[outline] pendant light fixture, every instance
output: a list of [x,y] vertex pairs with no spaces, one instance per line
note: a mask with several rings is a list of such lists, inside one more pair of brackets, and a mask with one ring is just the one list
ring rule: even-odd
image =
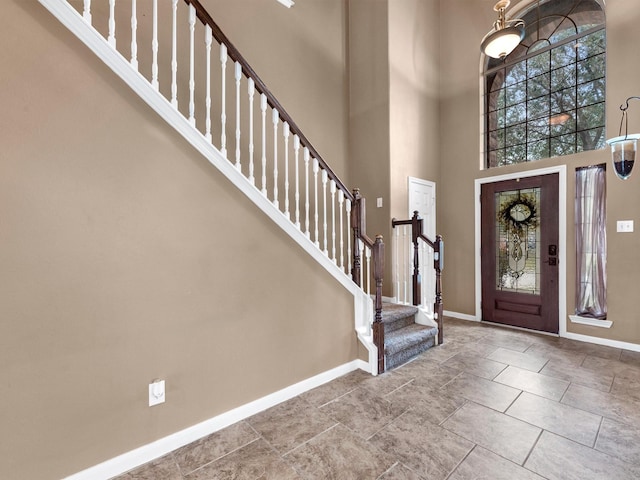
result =
[[[621,179],[626,180],[631,174],[634,164],[637,151],[638,141],[640,138],[640,134],[628,134],[628,118],[627,111],[629,107],[629,101],[633,99],[640,99],[638,96],[628,97],[624,105],[619,105],[622,112],[622,116],[618,136],[605,141],[611,148],[612,161],[615,173]],[[623,122],[625,125],[625,134],[622,136],[622,128]]]
[[507,21],[505,18],[505,11],[510,4],[510,0],[499,0],[494,7],[494,11],[498,12],[498,18],[493,26],[493,30],[486,35],[481,43],[481,50],[488,56],[495,58],[503,58],[510,54],[518,45],[525,36],[525,22],[521,19],[516,19]]

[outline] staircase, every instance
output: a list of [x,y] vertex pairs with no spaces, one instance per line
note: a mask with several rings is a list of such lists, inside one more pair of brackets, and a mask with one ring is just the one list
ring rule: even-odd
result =
[[388,303],[383,303],[382,320],[384,325],[385,339],[384,353],[385,357],[385,370],[390,370],[407,362],[436,344],[436,340],[438,333],[438,328],[419,324],[415,322],[415,318],[418,313],[418,308],[414,306]]
[[[357,337],[369,352],[368,369],[374,375],[399,365],[433,345],[436,333],[442,343],[441,298],[437,286],[435,315],[438,327],[426,327],[415,323],[417,308],[389,304],[382,308],[382,279],[384,275],[384,243],[380,235],[373,239],[367,236],[365,202],[358,190],[347,188],[319,154],[261,79],[219,28],[198,0],[133,2],[123,5],[113,0],[90,1],[38,0],[80,39],[150,106],[260,209],[280,227],[354,296],[354,320]],[[188,66],[188,86],[180,85],[179,64]],[[424,238],[429,247],[439,253],[440,244]],[[188,56],[177,46],[182,42],[189,46]],[[116,41],[125,28],[127,42]],[[172,20],[158,23],[158,17]],[[212,85],[217,85],[219,91],[212,92]]]

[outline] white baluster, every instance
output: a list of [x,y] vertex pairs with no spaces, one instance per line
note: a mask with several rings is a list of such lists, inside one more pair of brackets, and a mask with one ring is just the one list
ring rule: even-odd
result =
[[398,303],[405,303],[405,290],[406,286],[405,282],[406,278],[405,279],[404,252],[404,248],[405,237],[404,239],[405,231],[405,226],[400,226],[400,234],[401,240],[399,240],[400,249],[399,252],[400,262],[398,265],[400,280],[399,278],[399,283],[400,289],[398,297]]
[[220,47],[221,79],[221,146],[220,150],[225,159],[227,155],[226,144],[226,74],[227,52],[227,48],[225,44],[221,44]]
[[300,140],[297,134],[294,137],[294,148],[295,170],[295,226],[300,229],[300,215],[299,202],[300,198],[299,185],[299,158]]
[[356,242],[359,247],[360,255],[361,255],[360,260],[360,261],[359,284],[362,290],[365,290],[365,285],[363,281],[364,277],[364,272],[366,265],[365,261],[364,263],[364,258],[366,254],[363,247],[364,245],[362,241],[358,239]]
[[319,230],[318,226],[319,218],[318,189],[318,181],[319,163],[317,159],[313,158],[314,189],[315,213],[314,211],[315,240],[315,244],[319,249]]
[[189,89],[190,93],[189,102],[189,123],[195,127],[196,123],[195,118],[195,78],[194,74],[195,54],[195,34],[196,12],[195,8],[192,3],[189,6],[189,18],[190,40],[190,70]]
[[327,185],[328,177],[326,169],[322,169],[321,180],[322,178],[323,192],[323,241],[324,251],[325,255],[328,255],[328,249],[327,232],[328,228],[327,219]]
[[351,200],[347,198],[346,201],[345,210],[347,218],[346,222],[347,224],[347,262],[348,268],[346,273],[351,276],[352,265],[352,261],[351,240],[352,236],[351,225],[351,213],[352,205]]
[[84,0],[84,4],[83,17],[90,25],[92,23],[91,8],[91,0]]
[[403,303],[406,304],[408,303],[408,268],[410,260],[410,248],[408,248],[407,231],[407,227],[405,224],[403,227],[403,264],[403,291],[404,289]]
[[253,119],[254,115],[254,106],[255,84],[253,79],[249,77],[248,82],[249,110],[249,181],[255,186],[254,169],[254,123]]
[[407,234],[408,240],[406,245],[407,247],[406,257],[407,261],[407,286],[406,303],[408,304],[413,303],[413,258],[414,254],[412,238],[412,227],[408,226],[407,228],[408,232]]
[[236,129],[235,133],[236,145],[235,155],[236,159],[236,168],[241,172],[241,158],[240,139],[241,135],[240,120],[240,84],[242,76],[242,66],[237,60],[235,63],[235,72],[236,94]]
[[212,134],[211,130],[212,126],[211,117],[211,108],[212,104],[211,91],[211,60],[212,38],[212,30],[210,26],[206,24],[205,29],[206,64],[206,101],[205,136],[208,142],[212,143]]
[[421,247],[420,264],[419,268],[422,276],[426,281],[421,289],[421,305],[426,308],[427,304],[427,299],[428,287],[432,285],[430,279],[431,277],[431,268],[427,269],[426,270],[427,264],[426,260],[428,255],[425,241],[420,241]]
[[339,266],[344,272],[344,244],[343,229],[344,221],[343,217],[344,199],[344,193],[342,189],[338,189],[338,197],[339,219],[339,242],[340,262]]
[[153,10],[152,14],[153,18],[152,23],[153,23],[152,42],[152,84],[153,88],[157,91],[159,90],[158,71],[158,49],[159,45],[158,38],[158,9],[157,0],[153,0]]
[[371,257],[371,250],[368,246],[366,247],[365,248],[366,266],[367,280],[367,284],[366,291],[369,296],[371,292],[371,261],[370,263]]
[[266,120],[267,98],[264,92],[261,96],[261,102],[260,106],[261,110],[262,126],[262,155],[261,159],[262,167],[262,192],[265,197],[267,196],[266,175]]
[[330,182],[331,204],[331,209],[332,217],[331,221],[332,229],[332,253],[331,257],[335,264],[337,263],[336,258],[336,237],[335,206],[336,184],[333,178]]
[[115,19],[115,0],[109,0],[109,27],[108,42],[115,50],[116,46],[116,42],[115,31],[116,26]]
[[393,229],[394,241],[393,249],[394,283],[394,291],[396,299],[400,300],[400,293],[399,272],[398,274],[399,266],[398,260],[399,248],[399,226]]
[[171,67],[172,71],[171,98],[171,102],[173,106],[177,109],[178,108],[177,91],[177,21],[177,6],[178,0],[172,0],[172,56]]
[[288,122],[284,122],[283,126],[284,148],[285,181],[284,185],[285,191],[285,209],[284,213],[286,217],[290,220],[289,204],[289,144],[290,128]]
[[132,8],[131,27],[132,31],[131,50],[131,58],[130,62],[132,66],[136,71],[138,70],[137,47],[137,0],[132,0]]
[[274,169],[273,173],[274,181],[273,204],[279,209],[278,190],[278,132],[279,114],[278,110],[274,108],[272,111],[273,135],[273,144],[274,154],[273,152]]
[[310,223],[310,204],[309,171],[309,167],[310,153],[308,147],[304,147],[305,176],[305,233],[308,239],[310,236],[310,231],[309,227]]

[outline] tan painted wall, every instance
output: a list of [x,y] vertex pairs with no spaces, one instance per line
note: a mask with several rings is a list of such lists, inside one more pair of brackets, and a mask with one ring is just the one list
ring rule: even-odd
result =
[[[9,0],[2,17],[0,164],[0,360],[4,380],[0,384],[0,422],[5,433],[0,439],[1,478],[60,478],[362,355],[353,334],[351,298],[302,253],[295,264],[287,259],[299,248],[291,243],[63,28],[34,0]],[[267,0],[205,0],[204,4],[301,126],[317,149],[348,184],[361,187],[369,200],[371,233],[385,232],[392,216],[406,208],[406,175],[437,180],[439,232],[444,234],[447,246],[444,298],[448,310],[474,315],[473,180],[498,173],[480,170],[479,42],[494,20],[493,0],[349,0],[298,1],[291,11]],[[639,343],[638,313],[628,300],[640,278],[637,234],[615,234],[615,220],[638,219],[639,173],[622,183],[609,170],[609,307],[614,326],[610,331],[569,325],[571,331]],[[619,124],[619,103],[636,91],[639,8],[628,0],[608,0],[608,120],[610,137]],[[578,166],[608,161],[608,152],[600,151],[503,169],[499,173],[568,164],[569,273],[572,269],[572,172]],[[146,406],[146,384],[156,376],[168,380],[167,404],[151,409]],[[631,110],[631,131],[640,129],[637,103]],[[573,306],[573,277],[570,273],[567,304]],[[374,207],[377,196],[390,199],[379,212]],[[437,55],[433,52],[434,36],[439,38]],[[246,234],[262,240],[259,247]],[[332,297],[330,315],[325,298]],[[409,118],[417,128],[406,129]]]
[[[441,0],[441,9],[441,135],[441,182],[438,188],[438,227],[445,237],[447,252],[443,291],[446,309],[475,316],[474,275],[474,180],[478,178],[563,164],[567,165],[568,180],[567,197],[567,266],[568,270],[567,309],[570,315],[574,310],[575,253],[573,221],[574,172],[575,167],[608,162],[607,174],[608,293],[609,319],[615,322],[611,330],[568,324],[568,331],[640,344],[640,314],[630,300],[634,291],[632,286],[640,282],[640,255],[637,248],[637,234],[620,234],[615,232],[616,220],[638,220],[637,206],[640,202],[639,176],[633,176],[625,182],[618,180],[613,173],[608,149],[546,160],[519,167],[508,167],[487,171],[480,170],[479,76],[480,62],[479,43],[494,21],[493,0]],[[608,137],[617,135],[620,118],[619,105],[629,96],[639,94],[636,81],[640,68],[636,60],[640,31],[634,27],[640,20],[640,10],[636,1],[611,0],[607,2],[607,123]],[[637,132],[640,127],[640,106],[631,104],[630,131]],[[512,1],[512,9],[518,5]]]
[[[386,235],[388,220],[390,216],[389,202],[390,192],[389,177],[390,173],[389,154],[390,150],[389,127],[389,81],[388,58],[388,15],[387,0],[350,0],[348,4],[349,8],[349,33],[350,137],[350,148],[349,171],[353,186],[359,188],[366,201],[367,213],[367,233],[373,239],[378,234]],[[383,208],[377,208],[375,200],[379,197],[383,198]]]
[[439,6],[436,0],[407,0],[400,2],[389,1],[389,28],[390,116],[389,127],[391,151],[390,156],[391,216],[400,219],[409,219],[407,183],[410,176],[438,183],[440,170],[439,113],[439,52],[440,48],[438,19]]
[[[0,479],[58,479],[119,455],[356,358],[359,352],[353,326],[353,298],[175,133],[35,0],[9,0],[2,5],[0,92],[0,362],[3,377],[0,386]],[[328,75],[317,79],[329,97],[343,98],[345,72],[336,59],[344,55],[340,42],[309,47],[317,38],[309,37],[295,58],[309,57],[320,66],[308,75]],[[336,124],[337,138],[318,140],[340,157],[346,150],[344,122],[347,107],[333,99],[325,109],[301,116],[310,137],[333,134],[326,126]],[[307,26],[322,11],[338,32],[342,27],[341,1],[291,10]],[[167,380],[167,403],[153,408],[147,407],[147,384],[156,377]],[[291,98],[292,110],[299,110],[307,95],[278,86],[282,78],[274,78],[275,90]],[[290,22],[289,12],[275,2],[266,3],[280,23]],[[286,44],[290,30],[276,27],[268,41]]]
[[[393,296],[392,273],[392,237],[391,218],[408,219],[407,178],[412,176],[437,182],[439,174],[438,81],[438,2],[434,0],[409,0],[400,2],[385,0],[349,0],[350,136],[350,153],[349,168],[353,184],[359,187],[367,201],[367,232],[371,236],[382,233],[386,247],[384,295]],[[375,201],[381,197],[384,205],[378,209]]]

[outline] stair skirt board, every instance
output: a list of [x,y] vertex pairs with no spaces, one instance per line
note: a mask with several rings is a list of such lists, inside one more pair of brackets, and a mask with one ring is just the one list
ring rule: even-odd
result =
[[324,384],[346,374],[359,369],[369,372],[369,364],[361,360],[354,360],[347,363],[302,381],[190,427],[128,452],[65,478],[64,480],[91,480],[112,478],[165,455],[181,447],[205,437],[222,429]]

